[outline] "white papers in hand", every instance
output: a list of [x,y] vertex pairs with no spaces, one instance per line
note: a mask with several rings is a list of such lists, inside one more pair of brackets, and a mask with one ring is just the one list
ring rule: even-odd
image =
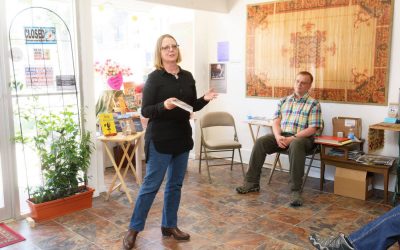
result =
[[173,104],[191,113],[192,111],[193,113],[193,107],[186,103],[178,99],[176,99],[172,101]]

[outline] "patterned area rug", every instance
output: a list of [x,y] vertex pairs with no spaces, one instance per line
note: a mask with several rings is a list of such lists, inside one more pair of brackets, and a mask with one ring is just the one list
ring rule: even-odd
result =
[[14,244],[21,241],[25,240],[26,239],[19,234],[15,232],[10,228],[3,223],[0,223],[0,248]]

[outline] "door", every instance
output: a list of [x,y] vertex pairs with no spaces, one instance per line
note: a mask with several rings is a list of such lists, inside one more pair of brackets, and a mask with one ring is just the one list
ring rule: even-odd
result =
[[[12,218],[14,210],[14,196],[12,191],[14,183],[13,184],[12,171],[13,167],[12,160],[12,151],[13,146],[10,140],[10,119],[12,119],[11,113],[9,111],[10,105],[6,105],[9,101],[9,96],[7,90],[6,80],[5,73],[5,62],[4,57],[2,53],[0,53],[0,110],[3,110],[0,113],[0,182],[0,221]],[[2,42],[0,42],[0,52],[4,52],[3,47]]]
[[[4,146],[5,146],[3,142],[8,140],[1,140],[0,149],[0,221],[11,219],[13,216],[13,205],[12,207],[13,202],[11,193],[12,187],[12,183],[9,178],[6,177],[10,176],[9,172],[9,168],[7,166],[6,162],[7,158],[5,157]],[[3,122],[5,118],[0,118]],[[0,116],[2,116],[1,113]]]
[[7,35],[7,31],[5,7],[5,0],[0,0],[0,112],[0,190],[0,221],[17,217],[19,209],[18,198],[18,193],[15,162],[15,148],[13,143],[11,140],[13,132],[13,115],[8,81],[9,77],[9,56]]

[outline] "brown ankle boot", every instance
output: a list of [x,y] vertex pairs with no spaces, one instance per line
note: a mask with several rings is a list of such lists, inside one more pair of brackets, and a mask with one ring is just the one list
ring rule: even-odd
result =
[[123,240],[123,248],[124,250],[128,250],[133,249],[133,248],[135,244],[136,238],[138,234],[138,232],[132,229],[129,229],[125,235],[125,236]]
[[171,235],[177,240],[188,240],[190,239],[190,235],[186,233],[181,231],[178,227],[172,228],[161,227],[162,235],[165,236],[171,236]]

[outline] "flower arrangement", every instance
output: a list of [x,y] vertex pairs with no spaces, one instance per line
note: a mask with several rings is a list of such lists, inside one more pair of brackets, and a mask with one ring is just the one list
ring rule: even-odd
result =
[[112,59],[107,59],[104,64],[100,64],[99,62],[95,62],[94,68],[96,72],[100,74],[105,76],[107,78],[115,76],[120,74],[125,76],[129,76],[132,75],[131,69],[128,67],[122,67],[117,63],[116,62],[111,60]]
[[123,82],[123,76],[128,76],[132,75],[131,69],[128,67],[122,67],[117,63],[111,60],[112,59],[107,59],[104,64],[100,64],[99,62],[96,62],[94,66],[95,72],[96,72],[104,76],[107,80],[108,85],[114,90],[119,90]]

